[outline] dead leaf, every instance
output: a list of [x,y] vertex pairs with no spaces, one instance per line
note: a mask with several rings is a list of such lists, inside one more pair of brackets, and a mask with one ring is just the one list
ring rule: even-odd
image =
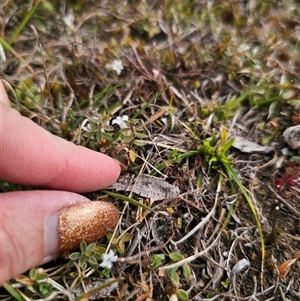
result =
[[143,197],[151,198],[155,201],[160,200],[167,198],[175,197],[181,192],[177,186],[170,184],[166,181],[160,178],[148,175],[142,174],[135,179],[133,174],[132,176],[128,175],[121,176],[115,183],[107,189],[114,189],[117,191],[131,191]]
[[247,153],[260,152],[265,153],[269,153],[273,151],[274,151],[272,147],[259,145],[259,144],[252,142],[244,138],[239,136],[235,136],[234,139],[233,147],[237,148],[238,149],[242,152]]
[[287,260],[278,267],[279,275],[281,278],[285,278],[287,275],[289,271],[291,266],[297,261],[297,258],[293,258],[295,259],[291,259]]

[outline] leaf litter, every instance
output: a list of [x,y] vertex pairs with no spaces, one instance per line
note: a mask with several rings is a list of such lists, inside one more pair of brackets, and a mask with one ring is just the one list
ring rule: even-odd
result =
[[168,198],[173,198],[179,195],[180,191],[179,187],[175,185],[170,184],[166,181],[160,178],[144,174],[141,174],[136,177],[128,175],[120,176],[116,182],[106,189],[114,189],[117,191],[129,191],[137,194],[143,197],[151,198],[155,201],[162,200]]

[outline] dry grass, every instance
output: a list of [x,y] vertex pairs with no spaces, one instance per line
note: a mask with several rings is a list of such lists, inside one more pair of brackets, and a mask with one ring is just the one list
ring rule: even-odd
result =
[[[153,202],[146,198],[139,198],[141,203],[151,207],[153,211],[144,211],[119,199],[109,197],[119,208],[122,213],[112,248],[119,253],[119,260],[108,274],[110,278],[116,278],[117,285],[104,296],[104,291],[99,290],[97,299],[110,300],[166,300],[187,295],[189,300],[300,300],[300,262],[294,260],[286,277],[281,277],[288,267],[280,265],[294,259],[300,248],[300,221],[299,189],[291,187],[277,194],[274,181],[284,173],[285,160],[295,154],[290,149],[286,158],[280,153],[285,144],[281,135],[285,128],[299,122],[300,69],[299,60],[300,17],[297,1],[186,1],[121,1],[117,4],[110,1],[41,1],[22,3],[7,0],[0,4],[0,35],[6,58],[0,57],[0,76],[13,87],[14,93],[10,93],[12,106],[51,132],[73,142],[113,156],[122,162],[126,170],[124,174],[152,174],[180,187],[180,196]],[[102,283],[103,271],[88,269],[83,271],[64,257],[42,268],[51,283],[44,289],[39,281],[34,282],[34,293],[17,280],[12,280],[11,285],[28,295],[29,301],[45,298],[56,300],[75,298],[75,288],[89,291]],[[229,139],[238,135],[249,141],[272,147],[275,151],[245,153],[232,146],[222,154],[218,153]],[[258,217],[265,240],[266,256],[262,259],[262,246],[254,216],[239,186],[228,174],[220,159],[224,157],[237,173]],[[130,117],[123,131],[111,121],[125,115]],[[2,190],[27,189],[2,183]],[[105,193],[98,191],[87,195],[93,199],[101,197]],[[11,300],[6,291],[0,290],[1,300]],[[180,261],[177,268],[166,270],[167,265]],[[208,141],[212,147],[208,152],[202,150]],[[107,240],[101,240],[98,245],[107,246]],[[29,15],[35,4],[37,10]]]

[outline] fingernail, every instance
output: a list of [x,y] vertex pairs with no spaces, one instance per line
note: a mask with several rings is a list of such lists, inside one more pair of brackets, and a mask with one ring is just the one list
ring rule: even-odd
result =
[[119,213],[116,207],[111,203],[104,201],[91,201],[63,209],[50,215],[45,222],[45,232],[44,236],[45,254],[43,263],[47,262],[60,253],[77,249],[82,241],[89,243],[93,242],[104,236],[115,228],[119,218]]

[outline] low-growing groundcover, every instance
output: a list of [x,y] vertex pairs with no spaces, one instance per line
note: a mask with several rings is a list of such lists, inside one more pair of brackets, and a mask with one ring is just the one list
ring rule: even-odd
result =
[[[78,252],[67,254],[47,265],[35,269],[7,283],[0,291],[1,300],[261,300],[300,300],[300,196],[298,151],[289,149],[282,136],[284,129],[300,123],[300,46],[300,14],[297,1],[148,1],[25,1],[3,0],[0,5],[0,78],[5,81],[13,107],[51,132],[68,140],[114,157],[122,163],[124,175],[136,176],[143,174],[158,177],[179,188],[180,193],[174,196],[156,200],[126,191],[105,190],[86,194],[91,200],[106,197],[117,206],[122,214],[115,233],[92,245],[82,244]],[[28,188],[1,182],[2,191]],[[238,141],[248,145],[247,151]]]

